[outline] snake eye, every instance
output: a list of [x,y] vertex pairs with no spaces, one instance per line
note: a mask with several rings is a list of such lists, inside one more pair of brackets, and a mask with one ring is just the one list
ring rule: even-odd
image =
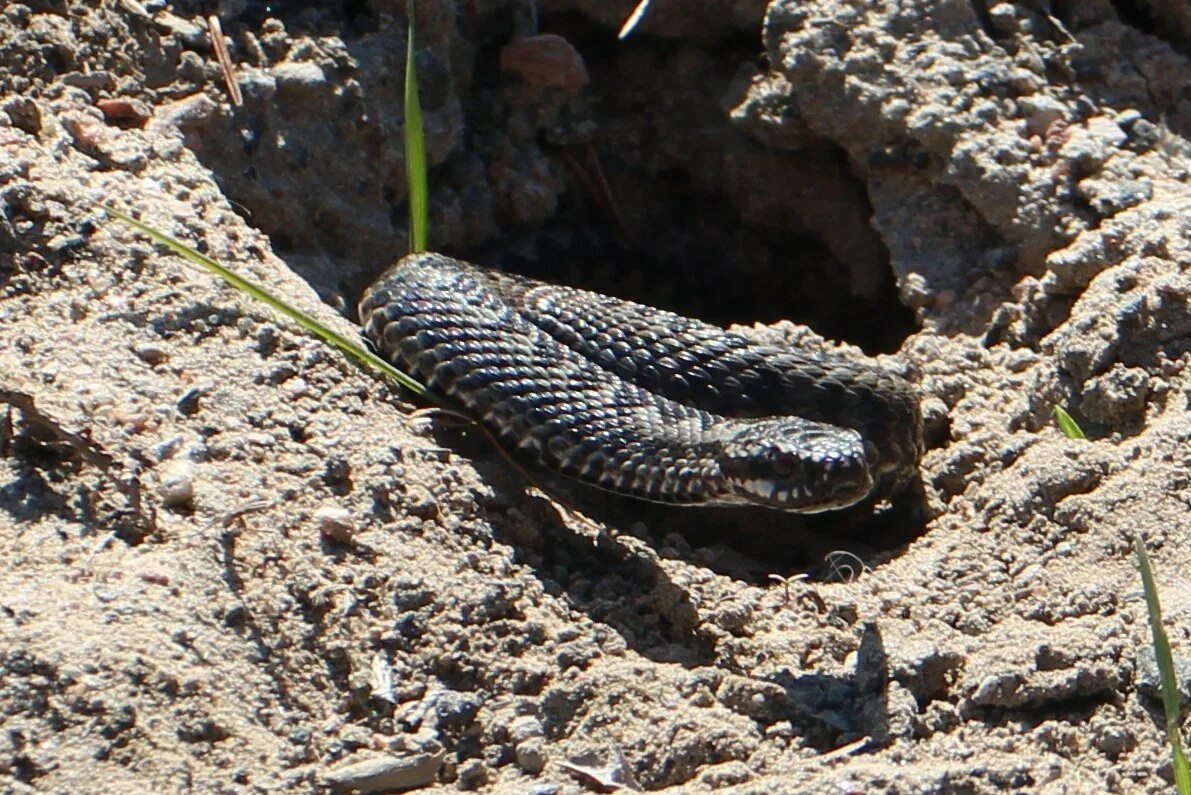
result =
[[792,475],[799,462],[799,458],[794,454],[784,451],[778,451],[773,462],[773,469],[776,474],[780,476],[785,477]]

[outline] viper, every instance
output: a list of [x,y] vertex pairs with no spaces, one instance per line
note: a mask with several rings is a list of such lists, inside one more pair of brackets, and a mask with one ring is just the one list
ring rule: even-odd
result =
[[467,411],[521,457],[588,484],[641,499],[681,505],[760,505],[804,514],[842,508],[876,496],[894,494],[915,478],[923,444],[918,391],[907,379],[866,358],[761,344],[706,323],[629,301],[487,269],[438,254],[424,253],[406,256],[378,278],[362,295],[359,314],[367,336],[384,357]]

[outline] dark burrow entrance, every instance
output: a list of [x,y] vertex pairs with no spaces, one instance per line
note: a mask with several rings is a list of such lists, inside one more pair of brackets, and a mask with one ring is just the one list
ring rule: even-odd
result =
[[[550,117],[556,124],[538,129],[537,143],[567,177],[557,212],[545,223],[529,228],[506,227],[498,240],[460,248],[459,256],[527,275],[631,299],[723,325],[793,321],[872,353],[896,351],[915,328],[912,313],[899,302],[884,246],[869,223],[871,211],[863,183],[853,175],[846,153],[833,142],[808,137],[797,151],[768,146],[749,133],[749,122],[733,122],[728,106],[747,103],[748,76],[765,70],[753,37],[734,35],[704,48],[644,37],[623,43],[579,15],[543,16],[541,31],[564,37],[582,56],[591,78],[587,94]],[[502,84],[498,43],[478,51],[471,111],[492,121],[491,96],[501,97],[509,108],[532,100]]]

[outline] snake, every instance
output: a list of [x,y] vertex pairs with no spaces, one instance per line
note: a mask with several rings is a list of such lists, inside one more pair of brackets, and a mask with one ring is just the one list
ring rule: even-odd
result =
[[381,356],[472,416],[519,458],[601,489],[650,501],[687,506],[752,505],[803,514],[839,509],[882,496],[892,496],[916,478],[923,442],[918,390],[908,379],[863,356],[761,343],[704,322],[634,302],[490,269],[433,252],[405,255],[374,281],[362,295],[358,314],[366,336]]

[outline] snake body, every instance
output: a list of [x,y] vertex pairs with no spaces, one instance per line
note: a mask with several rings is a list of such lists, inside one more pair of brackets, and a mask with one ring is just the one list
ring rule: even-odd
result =
[[401,259],[364,292],[359,313],[367,336],[384,356],[471,413],[509,447],[531,461],[602,489],[653,501],[687,505],[756,505],[807,513],[845,507],[878,494],[893,494],[916,475],[923,434],[917,391],[908,381],[868,360],[763,345],[706,323],[631,302],[490,270],[436,254],[414,254]]

